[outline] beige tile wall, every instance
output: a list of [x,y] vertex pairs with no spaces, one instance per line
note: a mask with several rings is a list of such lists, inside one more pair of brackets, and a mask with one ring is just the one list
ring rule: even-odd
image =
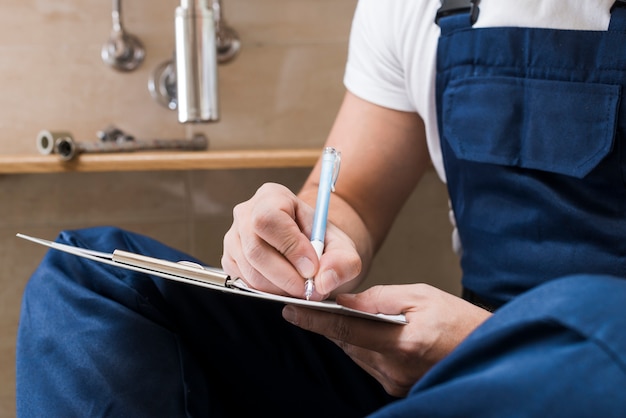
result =
[[[227,20],[240,34],[244,48],[235,62],[220,67],[221,110],[222,120],[217,124],[187,127],[178,124],[174,113],[158,105],[148,94],[147,81],[153,69],[173,54],[173,12],[179,1],[122,1],[125,28],[140,38],[148,50],[145,62],[136,72],[121,74],[105,66],[100,59],[100,48],[109,35],[111,2],[102,0],[4,0],[0,8],[0,152],[7,154],[35,153],[34,140],[40,129],[68,129],[78,140],[95,140],[95,132],[111,122],[141,138],[186,136],[199,129],[207,134],[214,149],[243,148],[321,147],[343,94],[342,79],[350,21],[356,0],[223,0]],[[222,236],[230,224],[232,205],[249,197],[265,181],[281,182],[296,190],[305,179],[307,169],[271,169],[265,170],[25,175],[0,175],[0,418],[14,416],[14,354],[20,296],[26,282],[45,250],[14,238],[17,231],[52,239],[60,230],[103,224],[115,225],[145,233],[199,257],[212,264],[219,263]],[[372,271],[370,284],[391,280],[397,282],[426,281],[457,293],[458,267],[450,250],[445,189],[431,171],[404,208]]]

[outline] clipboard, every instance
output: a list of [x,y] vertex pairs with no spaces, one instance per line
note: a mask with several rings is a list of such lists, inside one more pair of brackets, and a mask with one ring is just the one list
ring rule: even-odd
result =
[[166,279],[233,294],[300,306],[308,308],[351,316],[398,324],[406,324],[407,320],[404,315],[375,314],[348,308],[330,300],[320,301],[313,301],[268,293],[251,288],[241,278],[232,278],[221,269],[205,266],[185,260],[174,262],[117,249],[110,253],[102,252],[59,243],[18,233],[17,237],[63,252],[94,261]]

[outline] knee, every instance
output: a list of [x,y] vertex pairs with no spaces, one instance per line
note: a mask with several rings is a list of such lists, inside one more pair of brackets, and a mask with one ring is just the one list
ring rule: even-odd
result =
[[111,252],[116,248],[125,247],[129,241],[133,241],[133,237],[138,235],[117,227],[109,226],[94,227],[72,230],[66,230],[61,232],[56,239],[57,242],[82,248],[86,248],[98,251]]
[[[134,285],[134,281],[139,281],[130,272],[51,248],[41,261],[31,277],[25,289],[23,297],[24,302],[34,309],[40,305],[50,305],[49,299],[56,300],[60,303],[79,304],[101,297],[122,300],[134,300],[137,296],[137,290]],[[126,248],[133,240],[133,234],[115,227],[95,227],[83,229],[62,231],[56,239],[58,243],[107,253],[111,253],[116,248]]]

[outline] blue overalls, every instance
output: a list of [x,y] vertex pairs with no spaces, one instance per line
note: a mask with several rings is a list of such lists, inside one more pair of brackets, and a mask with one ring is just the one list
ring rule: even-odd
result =
[[462,261],[464,286],[488,304],[505,305],[414,386],[408,397],[377,412],[375,417],[625,417],[626,413],[626,178],[626,108],[620,102],[626,81],[626,9],[620,5],[613,10],[608,33],[520,28],[473,29],[468,12],[440,19],[441,32],[437,63],[437,101],[442,148],[450,193],[463,248]]
[[[420,380],[405,399],[395,400],[384,393],[382,387],[325,338],[303,331],[282,320],[278,304],[240,298],[119,269],[55,251],[48,252],[24,292],[17,347],[17,408],[19,416],[122,416],[145,417],[214,416],[362,416],[376,409],[376,416],[415,417],[617,417],[626,415],[626,281],[599,273],[624,276],[624,152],[621,140],[625,128],[620,101],[626,66],[626,8],[615,11],[609,34],[529,29],[472,29],[465,14],[441,19],[438,85],[441,135],[450,190],[463,245],[464,285],[485,300],[498,305],[512,299]],[[173,260],[191,258],[144,236],[105,227],[63,232],[57,241],[104,251],[119,248]],[[304,394],[314,401],[304,405]],[[556,279],[574,272],[580,275]]]
[[609,31],[592,32],[521,28],[498,28],[472,29],[465,14],[440,19],[442,34],[439,42],[437,68],[437,98],[438,124],[449,192],[462,246],[463,286],[496,307],[543,282],[566,275],[584,273],[626,276],[626,106],[622,106],[622,92],[626,86],[626,19],[622,6],[614,10]]

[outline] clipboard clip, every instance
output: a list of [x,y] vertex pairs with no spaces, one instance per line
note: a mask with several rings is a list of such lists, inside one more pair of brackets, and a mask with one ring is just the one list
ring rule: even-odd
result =
[[[224,275],[224,271],[220,269],[202,265],[198,263],[186,260],[181,260],[176,263],[178,264],[189,267],[218,274],[221,276]],[[224,285],[225,287],[241,289],[251,291],[250,287],[240,278],[234,278],[227,274],[224,280]]]

